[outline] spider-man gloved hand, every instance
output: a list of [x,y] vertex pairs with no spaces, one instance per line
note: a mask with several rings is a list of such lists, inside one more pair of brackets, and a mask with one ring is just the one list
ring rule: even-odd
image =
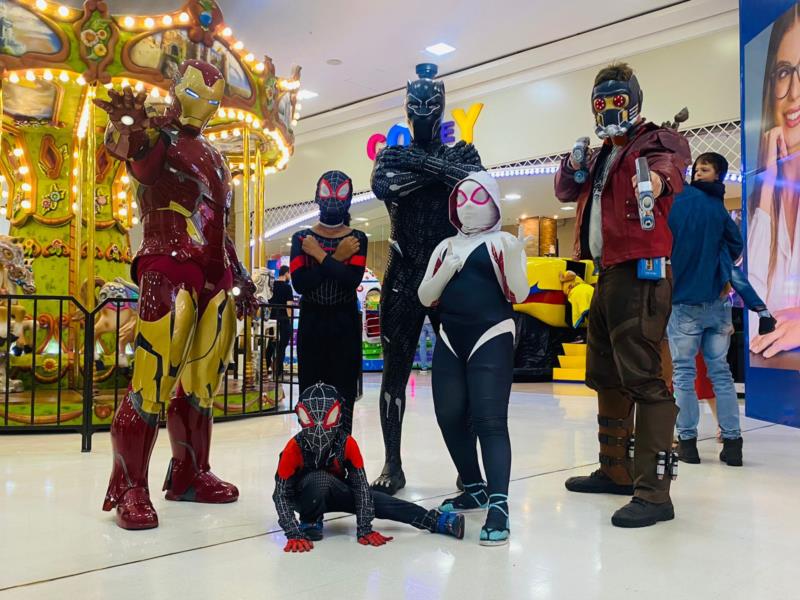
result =
[[358,542],[363,545],[376,547],[384,545],[389,542],[393,540],[393,537],[387,537],[376,531],[373,531],[358,538]]
[[287,539],[287,542],[284,548],[284,552],[298,553],[309,552],[314,548],[313,542],[304,538],[296,538],[292,539]]

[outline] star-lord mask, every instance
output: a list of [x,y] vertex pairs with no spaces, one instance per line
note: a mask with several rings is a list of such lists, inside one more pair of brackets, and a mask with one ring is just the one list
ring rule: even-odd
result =
[[182,125],[202,131],[217,110],[224,95],[225,82],[219,70],[211,64],[196,60],[188,60],[181,64],[178,77],[173,85],[173,94],[180,107],[178,118]]
[[643,97],[643,93],[635,76],[628,81],[605,81],[594,87],[592,94],[592,107],[595,117],[597,126],[595,131],[599,138],[625,136],[640,116]]

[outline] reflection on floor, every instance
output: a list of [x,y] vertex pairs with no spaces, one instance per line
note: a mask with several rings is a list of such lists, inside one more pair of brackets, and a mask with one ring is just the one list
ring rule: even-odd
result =
[[[92,454],[81,454],[77,435],[0,436],[0,536],[0,598],[78,599],[235,598],[382,598],[544,598],[563,599],[795,598],[800,518],[791,501],[800,497],[800,480],[797,476],[798,430],[745,419],[745,468],[736,469],[720,465],[710,412],[703,412],[701,465],[682,465],[674,491],[677,520],[642,531],[613,529],[608,518],[625,498],[573,496],[563,489],[565,477],[593,471],[597,450],[594,396],[579,385],[524,384],[515,386],[510,413],[514,460],[511,489],[512,541],[506,548],[484,548],[476,545],[482,515],[468,515],[467,538],[461,542],[381,521],[375,528],[396,538],[385,548],[366,548],[355,543],[353,517],[336,518],[326,525],[326,537],[310,555],[285,555],[271,497],[277,454],[297,426],[292,417],[267,417],[221,424],[216,429],[212,464],[220,475],[238,484],[243,495],[235,505],[218,506],[166,503],[158,491],[170,451],[164,431],[154,454],[150,481],[162,525],[156,531],[128,532],[117,529],[110,514],[99,511],[111,463],[108,434],[96,434]],[[404,441],[405,468],[409,484],[401,496],[431,506],[454,490],[455,472],[447,456],[433,416],[429,373],[412,378]],[[367,376],[364,399],[357,405],[355,434],[365,454],[369,475],[376,475],[383,461],[377,401],[379,376]]]

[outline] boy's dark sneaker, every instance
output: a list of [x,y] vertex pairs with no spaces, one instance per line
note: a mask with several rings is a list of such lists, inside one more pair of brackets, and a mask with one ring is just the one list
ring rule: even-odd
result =
[[463,514],[454,512],[442,512],[436,509],[431,509],[430,513],[433,519],[433,527],[430,532],[434,533],[448,535],[459,539],[463,539],[465,531],[465,518]]
[[618,527],[627,528],[638,528],[651,526],[661,521],[666,521],[674,519],[674,508],[671,501],[661,504],[656,504],[634,496],[630,503],[616,511],[612,517],[612,524]]
[[680,461],[692,464],[700,464],[701,460],[697,448],[697,438],[691,438],[687,439],[679,439],[679,447],[678,456]]
[[305,538],[313,542],[321,541],[323,538],[323,520],[321,516],[316,522],[300,522],[300,529]]
[[730,466],[743,466],[743,458],[742,453],[743,439],[741,437],[733,439],[723,439],[723,449],[720,454],[720,460]]
[[622,485],[616,483],[608,477],[605,473],[598,469],[588,476],[578,476],[569,478],[565,483],[565,486],[569,491],[581,493],[604,493],[630,496],[633,495],[633,485]]

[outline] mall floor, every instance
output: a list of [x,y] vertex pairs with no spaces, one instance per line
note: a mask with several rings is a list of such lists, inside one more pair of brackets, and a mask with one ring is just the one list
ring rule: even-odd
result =
[[[100,511],[111,461],[108,433],[96,434],[93,453],[81,454],[77,435],[0,436],[0,598],[105,600],[194,598],[245,599],[539,598],[544,599],[749,599],[796,598],[800,531],[798,457],[800,430],[745,419],[745,467],[733,468],[720,464],[711,415],[704,405],[700,465],[681,465],[673,496],[677,519],[643,530],[620,530],[610,525],[610,516],[625,498],[569,494],[562,483],[569,476],[592,472],[597,455],[595,398],[579,385],[515,384],[509,412],[514,456],[510,493],[512,536],[509,546],[485,549],[476,543],[483,516],[470,514],[464,541],[419,532],[403,525],[377,520],[376,529],[395,538],[387,547],[371,548],[356,544],[354,517],[334,515],[325,528],[326,538],[308,555],[286,555],[271,496],[278,451],[298,428],[292,416],[274,416],[220,424],[216,427],[212,460],[216,472],[240,486],[241,500],[234,505],[216,506],[169,503],[158,493],[170,452],[164,430],[154,452],[150,480],[162,526],[152,531],[126,532],[115,527],[112,514]],[[434,419],[428,374],[413,376],[405,427],[404,454],[408,484],[401,496],[432,507],[454,490],[455,475]],[[364,399],[357,405],[355,434],[366,456],[368,473],[376,476],[383,461],[377,405],[379,377],[367,376]]]

